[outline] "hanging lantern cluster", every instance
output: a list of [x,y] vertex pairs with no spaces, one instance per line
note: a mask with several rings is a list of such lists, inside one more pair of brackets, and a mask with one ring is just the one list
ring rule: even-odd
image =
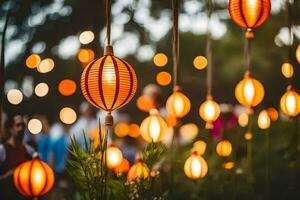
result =
[[216,147],[216,151],[218,155],[222,157],[226,157],[230,156],[230,155],[232,151],[232,147],[231,143],[227,140],[223,140],[219,142]]
[[150,171],[146,164],[140,160],[136,160],[138,161],[129,169],[127,176],[127,181],[131,182],[132,181],[138,180],[145,179],[149,176]]
[[184,171],[187,177],[193,180],[201,179],[201,178],[205,177],[208,171],[208,166],[206,162],[203,157],[202,157],[196,152],[192,152],[192,153],[185,162],[184,167]]

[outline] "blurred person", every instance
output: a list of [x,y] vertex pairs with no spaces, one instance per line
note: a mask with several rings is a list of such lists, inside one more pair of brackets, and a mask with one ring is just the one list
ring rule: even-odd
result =
[[26,128],[26,124],[22,115],[18,114],[12,116],[8,118],[5,124],[5,128],[9,136],[8,140],[4,143],[0,145],[0,199],[7,200],[17,200],[28,199],[21,196],[16,190],[13,183],[13,176],[12,178],[13,171],[17,166],[26,161],[32,159],[34,152],[35,152],[33,148],[23,142],[24,134]]

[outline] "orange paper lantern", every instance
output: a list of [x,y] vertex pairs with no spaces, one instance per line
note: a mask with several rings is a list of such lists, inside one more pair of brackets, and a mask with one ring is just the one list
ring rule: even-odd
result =
[[34,198],[42,196],[48,192],[53,187],[54,181],[54,174],[52,170],[47,164],[43,162],[37,157],[29,161],[27,161],[19,165],[14,171],[13,176],[14,184],[17,189],[23,196],[27,197]]
[[190,101],[187,96],[184,95],[179,87],[175,87],[174,91],[170,97],[168,99],[166,103],[166,108],[169,113],[177,118],[181,118],[188,114],[189,110],[190,112],[191,105]]
[[127,180],[130,181],[128,182],[142,179],[146,179],[149,175],[149,171],[150,171],[146,164],[139,160],[130,168],[130,169],[127,175]]
[[128,160],[124,158],[121,164],[115,168],[114,167],[114,172],[117,174],[121,174],[126,173],[128,172],[130,168],[130,164]]
[[228,4],[229,13],[234,22],[236,23],[243,28],[247,30],[246,37],[250,38],[254,37],[252,32],[254,28],[258,27],[264,23],[266,21],[270,14],[271,6],[270,0],[229,0],[229,6]]
[[208,167],[206,161],[198,154],[194,152],[193,152],[191,156],[185,161],[184,167],[184,171],[187,177],[194,180],[202,178],[206,175],[208,171]]
[[58,86],[58,89],[61,95],[62,94],[64,96],[70,96],[74,94],[76,90],[76,83],[72,80],[69,79],[65,79],[61,81]]
[[223,140],[219,142],[216,147],[217,154],[222,157],[226,157],[230,155],[232,151],[232,147],[231,143],[227,140]]
[[206,128],[211,129],[213,128],[213,122],[219,117],[220,113],[220,109],[218,104],[214,101],[212,96],[207,96],[207,97],[206,101],[201,104],[199,110],[199,114],[202,119],[206,122]]
[[137,78],[135,72],[130,64],[123,60],[114,56],[112,46],[107,46],[103,57],[96,59],[90,63],[88,65],[84,70],[81,77],[81,86],[82,92],[84,96],[91,104],[108,112],[110,112],[121,107],[125,105],[132,99],[135,94],[137,87]]
[[285,114],[290,117],[295,117],[299,114],[300,110],[300,95],[290,86],[288,86],[286,93],[281,97],[280,104],[281,109],[283,112]]

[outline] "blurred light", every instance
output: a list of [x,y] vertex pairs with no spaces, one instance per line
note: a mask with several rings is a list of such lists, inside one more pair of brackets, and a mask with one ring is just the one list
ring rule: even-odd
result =
[[296,58],[299,64],[300,64],[300,44],[299,44],[296,51]]
[[123,122],[121,123],[119,123],[116,125],[114,131],[115,129],[115,134],[119,137],[123,137],[127,135],[129,133],[130,129],[128,124]]
[[37,70],[41,73],[47,73],[53,70],[54,66],[54,62],[53,59],[49,58],[44,59],[42,60],[37,68]]
[[136,102],[137,107],[142,111],[149,112],[153,107],[154,109],[154,104],[153,100],[150,96],[146,95],[143,95],[139,97]]
[[79,39],[80,43],[84,44],[88,44],[92,42],[94,39],[94,33],[91,31],[85,31],[80,34]]
[[40,56],[36,54],[33,54],[29,56],[26,60],[26,66],[31,69],[38,67],[39,63],[40,65],[41,60]]
[[161,72],[159,72],[156,77],[156,80],[158,84],[162,86],[166,86],[170,84],[172,79],[171,75],[170,74],[170,73],[163,71]]
[[293,76],[294,72],[293,65],[289,63],[283,63],[281,69],[281,71],[284,77],[289,78],[291,78]]
[[7,94],[7,98],[9,102],[10,103],[14,105],[16,105],[22,102],[23,98],[23,95],[21,91],[17,89],[12,89],[10,90],[9,90]]
[[88,63],[90,62],[95,58],[94,51],[90,49],[80,49],[77,56],[78,60],[82,63]]
[[59,91],[61,95],[65,96],[69,96],[74,94],[76,91],[76,84],[73,80],[67,79],[65,79],[61,81],[58,86],[58,91]]
[[166,55],[163,53],[158,53],[154,56],[153,60],[154,64],[158,67],[163,67],[168,63],[168,59]]
[[253,136],[251,132],[246,132],[244,135],[245,140],[251,140]]
[[129,127],[129,131],[128,135],[131,137],[136,138],[140,135],[140,129],[138,125],[136,124],[130,124]]
[[223,163],[223,168],[229,170],[233,169],[235,165],[235,163],[231,161],[229,162],[227,162]]
[[199,140],[195,142],[194,142],[192,151],[196,152],[197,154],[201,156],[205,153],[206,147],[207,146],[206,142],[202,141],[203,140]]
[[185,143],[188,143],[195,139],[199,131],[199,130],[196,124],[192,123],[187,123],[189,124],[186,124],[180,127],[179,131],[181,140]]
[[49,88],[47,84],[42,82],[42,83],[37,84],[35,88],[35,94],[39,97],[43,97],[47,95],[49,91]]
[[165,116],[165,120],[169,127],[173,127],[177,125],[177,118],[175,116],[171,115],[170,115],[166,117]]
[[276,121],[278,118],[278,112],[275,108],[271,107],[267,109],[268,114],[270,118],[272,121]]
[[222,157],[226,157],[230,155],[232,151],[232,147],[231,143],[227,140],[223,140],[219,142],[216,147],[216,151],[218,155]]
[[42,130],[42,124],[40,120],[38,119],[31,119],[28,123],[28,130],[33,134],[39,134]]
[[35,43],[32,48],[32,52],[36,54],[40,54],[44,52],[46,48],[46,43],[42,41]]
[[193,60],[193,64],[196,69],[201,70],[205,68],[206,68],[206,67],[208,63],[207,59],[203,56],[198,56]]
[[240,114],[238,118],[238,124],[242,127],[246,127],[248,125],[249,117],[247,113],[245,112],[244,112]]
[[77,117],[76,113],[72,108],[68,107],[65,107],[61,109],[59,115],[61,121],[66,124],[72,124],[76,121]]
[[122,163],[123,159],[123,155],[120,149],[114,146],[110,146],[112,147],[108,147],[106,151],[106,155],[107,167],[110,169],[112,169],[119,166]]
[[30,97],[33,93],[33,77],[29,76],[25,76],[22,83],[22,91],[25,97]]
[[270,127],[271,121],[269,116],[267,110],[263,110],[259,113],[258,120],[258,127],[261,129],[268,129]]

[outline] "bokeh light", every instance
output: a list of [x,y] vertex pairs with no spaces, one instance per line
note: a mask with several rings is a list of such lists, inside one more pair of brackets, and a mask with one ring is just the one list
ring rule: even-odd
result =
[[139,97],[136,102],[137,107],[142,111],[149,112],[153,107],[154,109],[154,102],[152,98],[150,96],[146,95],[143,95]]
[[272,121],[276,121],[277,120],[279,115],[277,110],[275,108],[271,107],[267,109],[268,114],[270,118]]
[[76,84],[73,80],[67,79],[65,79],[61,81],[58,86],[58,91],[59,91],[61,95],[65,96],[69,96],[74,94],[76,91]]
[[80,43],[83,44],[87,44],[91,43],[94,39],[95,37],[93,32],[91,31],[84,31],[80,34],[79,39]]
[[82,63],[88,63],[92,61],[93,59],[94,61],[95,56],[94,51],[90,49],[80,49],[77,55],[78,60]]
[[296,50],[296,58],[299,64],[300,64],[300,44],[299,44]]
[[140,130],[139,125],[135,124],[130,124],[129,127],[129,131],[128,135],[131,137],[136,138],[140,136]]
[[199,131],[198,126],[196,124],[192,123],[188,123],[180,127],[179,131],[181,140],[184,142],[192,142],[196,137]]
[[202,141],[203,140],[199,140],[195,142],[194,142],[192,151],[196,152],[198,155],[202,156],[205,152],[207,146],[206,142]]
[[161,72],[159,72],[156,77],[156,80],[158,84],[162,86],[166,86],[170,84],[172,79],[172,75],[171,77],[170,73],[163,71]]
[[289,78],[291,78],[293,76],[294,72],[293,65],[289,63],[283,63],[281,69],[281,71],[284,77]]
[[223,163],[223,168],[227,170],[230,170],[234,168],[235,164],[234,162],[231,161]]
[[253,138],[253,134],[250,132],[246,132],[244,135],[245,140],[251,140]]
[[116,135],[119,137],[124,137],[129,133],[130,129],[128,124],[124,122],[120,122],[122,123],[119,123],[116,125],[114,130]]
[[164,67],[168,62],[168,57],[163,53],[158,53],[154,56],[153,60],[154,64],[158,67]]
[[31,69],[33,69],[39,66],[39,65],[41,61],[41,60],[40,56],[36,54],[33,54],[29,56],[26,60],[26,66]]
[[49,88],[47,84],[43,82],[38,84],[37,84],[34,91],[35,91],[35,94],[39,97],[43,97],[47,95],[49,91]]
[[72,124],[76,121],[77,117],[77,116],[76,112],[71,108],[69,107],[65,107],[61,109],[59,115],[61,121],[66,124]]
[[12,89],[8,91],[7,95],[7,99],[9,102],[10,103],[14,105],[20,104],[21,103],[23,99],[23,95],[21,91],[17,89]]
[[270,127],[271,121],[271,120],[268,114],[267,110],[263,110],[259,113],[258,118],[258,127],[261,129],[268,129]]
[[193,64],[196,69],[201,70],[205,68],[206,68],[206,67],[208,63],[207,59],[203,56],[198,56],[193,60]]
[[49,58],[44,59],[42,60],[37,68],[37,70],[41,73],[47,73],[53,70],[54,66],[54,62],[53,59]]
[[246,127],[248,125],[249,117],[247,113],[245,112],[241,113],[238,117],[238,124],[242,127]]
[[42,122],[38,119],[32,118],[34,119],[31,119],[28,123],[28,130],[31,132],[29,133],[35,134],[39,134],[42,130]]

